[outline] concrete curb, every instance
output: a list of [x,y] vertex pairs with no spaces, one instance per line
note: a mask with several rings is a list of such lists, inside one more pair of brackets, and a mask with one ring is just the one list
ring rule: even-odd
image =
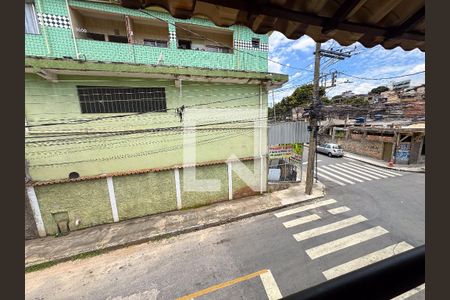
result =
[[25,263],[25,270],[42,266],[44,269],[46,265],[52,266],[59,263],[77,259],[84,255],[100,252],[101,254],[134,245],[142,244],[151,241],[169,238],[183,234],[201,230],[204,229],[218,226],[233,222],[274,211],[288,207],[302,203],[305,203],[325,197],[324,185],[319,182],[319,188],[322,195],[314,196],[311,198],[295,202],[284,204],[253,212],[246,213],[221,220],[215,221],[209,223],[199,224],[193,226],[180,228],[181,229],[166,232],[129,241],[123,243],[111,244],[98,247],[94,247],[91,249],[87,249],[76,254],[72,254],[54,259],[48,259],[33,263]]
[[370,160],[360,159],[356,157],[352,156],[349,156],[344,153],[344,157],[354,160],[359,161],[375,166],[386,169],[390,170],[394,170],[406,172],[417,173],[424,173],[427,171],[423,170],[419,170],[397,167],[390,167],[386,165],[381,164],[372,162]]

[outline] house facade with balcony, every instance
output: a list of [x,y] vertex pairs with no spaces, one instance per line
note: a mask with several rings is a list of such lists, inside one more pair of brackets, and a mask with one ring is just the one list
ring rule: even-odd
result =
[[[178,20],[158,8],[143,11],[128,9],[106,1],[35,0],[25,2],[25,106],[26,182],[27,196],[39,236],[59,234],[96,225],[180,209],[188,208],[265,192],[267,176],[267,94],[270,89],[280,86],[288,80],[286,75],[268,73],[268,36],[256,34],[244,27],[219,28],[204,18]],[[256,187],[240,177],[237,171],[242,164],[251,170]],[[214,188],[206,191],[192,186],[202,186],[202,180],[215,180]]]

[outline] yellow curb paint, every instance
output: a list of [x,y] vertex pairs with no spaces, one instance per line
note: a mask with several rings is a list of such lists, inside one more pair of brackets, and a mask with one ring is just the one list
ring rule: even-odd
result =
[[186,300],[195,298],[218,290],[235,284],[241,282],[260,276],[260,275],[268,272],[267,268],[259,271],[246,275],[218,284],[207,288],[188,295],[178,298],[176,299],[179,300]]

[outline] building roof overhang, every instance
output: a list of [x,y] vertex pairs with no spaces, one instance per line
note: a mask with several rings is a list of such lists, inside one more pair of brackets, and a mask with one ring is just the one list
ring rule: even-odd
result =
[[278,88],[288,81],[288,76],[283,74],[229,70],[214,69],[187,67],[161,65],[143,65],[120,63],[110,63],[69,59],[58,59],[34,57],[25,57],[25,72],[36,74],[50,81],[57,82],[59,75],[91,76],[112,77],[148,78],[174,80],[220,83],[253,84],[264,84],[269,89]]
[[305,0],[265,0],[259,1],[221,0],[119,0],[122,6],[135,9],[151,7],[161,7],[165,9],[176,18],[187,19],[197,16],[208,17],[215,25],[226,27],[233,25],[245,25],[257,33],[263,34],[278,30],[290,39],[297,39],[306,34],[317,42],[324,42],[332,38],[344,46],[358,42],[369,48],[379,44],[388,50],[399,46],[405,50],[419,49],[425,52],[425,5],[424,0],[320,0],[313,1]]

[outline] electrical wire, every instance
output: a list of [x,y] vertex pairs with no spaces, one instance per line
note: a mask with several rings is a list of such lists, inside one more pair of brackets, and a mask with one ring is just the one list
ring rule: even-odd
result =
[[344,73],[344,72],[339,71],[337,72],[345,76],[351,77],[356,79],[365,80],[372,80],[376,81],[383,80],[394,79],[399,78],[412,76],[417,75],[423,73],[425,73],[425,71],[421,71],[413,73],[402,75],[393,76],[387,77],[373,78],[361,77]]
[[197,143],[177,145],[177,146],[167,148],[167,147],[155,150],[135,153],[133,154],[127,154],[117,155],[95,159],[91,159],[74,161],[55,163],[37,164],[29,165],[30,168],[35,167],[52,167],[62,165],[79,163],[97,161],[104,161],[122,159],[126,158],[130,158],[144,156],[155,154],[163,152],[168,152],[179,149],[183,148],[186,146],[194,146],[206,144],[213,142],[240,136],[247,133],[242,133],[238,134],[234,134],[222,137],[201,141]]
[[[101,120],[110,119],[116,119],[147,114],[158,112],[165,112],[175,110],[179,107],[174,107],[172,108],[168,108],[161,110],[156,110],[148,112],[131,113],[120,115],[109,116],[93,118],[85,119],[73,119],[73,121],[66,119],[66,122],[57,122],[40,124],[28,125],[24,126],[27,128],[40,127],[60,125],[80,124],[85,123]],[[215,101],[211,101],[203,103],[190,105],[185,105],[186,108],[192,108],[206,106],[213,104],[223,103],[245,99],[260,95],[258,91],[254,93],[249,93],[250,96],[219,100]],[[292,87],[286,87],[275,90],[274,89],[274,93],[278,93],[300,86],[298,85]],[[261,93],[264,95],[268,95],[269,91]]]

